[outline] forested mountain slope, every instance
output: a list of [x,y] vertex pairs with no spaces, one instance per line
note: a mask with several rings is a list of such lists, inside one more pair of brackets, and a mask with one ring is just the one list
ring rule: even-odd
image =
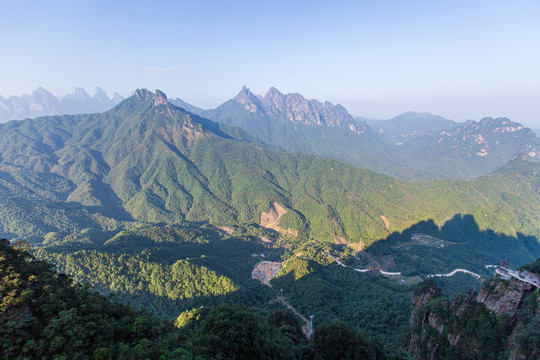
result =
[[154,223],[172,223],[179,220],[206,221],[219,225],[262,222],[262,213],[276,213],[276,209],[283,209],[271,226],[299,238],[311,237],[332,242],[348,242],[368,244],[385,237],[390,232],[403,230],[417,221],[431,219],[439,224],[459,213],[473,215],[481,228],[512,234],[523,232],[529,235],[540,235],[540,226],[534,216],[540,209],[540,195],[538,191],[538,164],[517,161],[513,170],[499,172],[473,181],[440,181],[409,183],[320,157],[278,152],[263,148],[264,144],[238,129],[200,118],[170,104],[163,93],[137,89],[136,94],[104,114],[47,117],[30,120],[10,122],[0,128],[0,231],[15,237],[31,234],[36,242],[56,233],[66,234],[86,228],[117,229],[137,222]]
[[427,113],[408,112],[388,120],[370,120],[352,117],[343,106],[315,100],[307,100],[299,94],[283,94],[273,87],[263,97],[255,95],[244,86],[237,96],[214,109],[203,110],[178,99],[172,99],[172,103],[209,119],[242,128],[249,133],[285,150],[334,158],[354,165],[404,179],[470,179],[490,173],[520,155],[529,161],[540,162],[540,141],[531,130],[506,118],[485,118],[478,122],[470,120],[464,123],[460,123]]
[[429,178],[435,175],[418,171],[418,175],[393,160],[392,146],[372,131],[366,123],[351,116],[343,106],[315,100],[308,100],[299,94],[282,94],[272,86],[263,98],[257,96],[244,86],[234,98],[214,109],[208,110],[197,108],[179,99],[170,99],[171,103],[184,108],[206,118],[222,123],[237,126],[268,143],[278,147],[286,151],[317,155],[336,159],[378,172],[405,178]]

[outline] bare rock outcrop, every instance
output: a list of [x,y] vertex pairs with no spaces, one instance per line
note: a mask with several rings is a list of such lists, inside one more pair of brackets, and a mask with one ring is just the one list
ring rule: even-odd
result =
[[514,316],[515,312],[521,303],[526,292],[532,289],[531,285],[513,279],[509,281],[502,280],[494,283],[495,287],[491,286],[483,288],[478,295],[476,301],[483,303],[488,309],[498,315],[503,314],[507,314],[511,317]]
[[[511,360],[523,360],[538,359],[539,352],[536,344],[540,344],[540,335],[535,324],[539,323],[540,296],[533,292],[533,286],[514,279],[510,281],[495,279],[486,283],[478,294],[471,290],[450,300],[439,295],[440,289],[428,282],[421,283],[415,291],[412,301],[413,312],[410,321],[412,331],[408,348],[409,354],[416,360],[448,358],[461,351],[474,351],[491,356],[505,352]],[[491,342],[490,348],[485,346],[487,340]]]

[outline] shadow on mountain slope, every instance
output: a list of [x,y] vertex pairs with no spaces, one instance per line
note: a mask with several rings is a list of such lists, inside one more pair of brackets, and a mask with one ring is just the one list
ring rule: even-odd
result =
[[480,230],[475,218],[471,215],[456,214],[440,228],[432,220],[422,221],[401,232],[394,232],[385,239],[377,242],[367,249],[367,253],[378,256],[391,256],[396,264],[396,269],[407,275],[424,275],[451,271],[457,268],[463,268],[477,273],[481,275],[491,276],[494,272],[485,265],[496,265],[502,260],[508,260],[512,266],[517,267],[535,260],[540,254],[540,242],[536,237],[525,235],[519,232],[514,236],[497,233],[490,229]]

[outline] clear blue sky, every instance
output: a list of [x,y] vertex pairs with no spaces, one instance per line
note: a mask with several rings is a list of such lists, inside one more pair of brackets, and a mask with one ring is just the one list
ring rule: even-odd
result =
[[94,1],[12,1],[0,0],[1,53],[0,58],[0,96],[21,95],[41,86],[62,97],[79,85],[92,93],[96,86],[102,87],[110,94],[115,91],[127,96],[136,88],[161,89],[170,97],[178,97],[199,107],[212,108],[233,97],[244,84],[263,96],[271,85],[285,93],[298,92],[307,97],[343,104],[354,115],[379,118],[389,118],[409,110],[431,112],[456,120],[479,119],[485,116],[506,116],[530,126],[540,127],[540,1],[478,1],[474,0],[422,1],[341,1],[336,4],[329,1]]

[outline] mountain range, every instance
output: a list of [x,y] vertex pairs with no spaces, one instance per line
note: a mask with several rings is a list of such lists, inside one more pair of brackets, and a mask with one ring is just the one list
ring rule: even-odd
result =
[[[2,339],[13,351],[27,354],[72,354],[84,348],[95,357],[114,358],[112,337],[99,337],[99,342],[110,348],[97,348],[87,335],[99,309],[83,305],[82,298],[96,301],[102,298],[67,289],[62,293],[75,295],[80,300],[64,298],[66,305],[49,293],[70,284],[71,279],[42,270],[52,267],[20,251],[28,248],[36,258],[51,261],[63,272],[107,295],[116,293],[116,299],[145,309],[186,329],[177,335],[163,335],[173,343],[188,346],[195,353],[213,351],[207,358],[216,358],[221,350],[216,350],[231,328],[242,329],[247,312],[237,305],[219,303],[231,301],[252,306],[269,318],[268,331],[292,332],[277,321],[288,307],[299,345],[261,333],[267,344],[281,341],[297,354],[288,358],[335,358],[338,345],[353,338],[347,353],[359,354],[359,333],[373,358],[408,358],[404,344],[411,339],[410,353],[424,359],[433,352],[428,336],[438,339],[440,353],[472,350],[489,354],[508,348],[511,324],[474,305],[464,320],[443,317],[450,302],[443,300],[416,313],[434,312],[447,329],[433,333],[428,314],[409,324],[412,286],[430,275],[451,273],[462,267],[488,278],[501,256],[519,266],[539,257],[540,165],[527,156],[519,142],[526,129],[504,118],[458,124],[426,114],[409,113],[402,116],[413,119],[402,128],[355,119],[341,107],[281,94],[274,89],[264,97],[253,96],[244,88],[245,105],[233,99],[217,113],[225,116],[230,109],[238,109],[238,120],[248,111],[255,126],[267,126],[273,136],[282,131],[305,139],[294,146],[326,144],[326,157],[283,151],[288,142],[277,143],[255,132],[205,118],[203,112],[187,104],[174,106],[161,91],[140,90],[104,113],[47,116],[0,124],[0,234],[13,242],[1,241],[3,258],[0,264],[8,270],[1,295],[11,304],[2,313],[10,330]],[[419,152],[427,147],[454,149],[459,156],[449,157],[450,167],[463,160],[468,167],[467,152],[486,150],[485,158],[496,152],[518,152],[518,156],[490,173],[468,180],[406,181],[331,159],[327,149],[339,138],[345,151],[346,139],[356,139],[366,158],[371,154],[374,165],[382,163],[385,153],[375,154],[364,144]],[[136,352],[160,341],[153,333],[135,345],[142,328],[151,329],[140,314],[128,321],[128,312],[123,310],[124,353]],[[465,273],[454,277],[443,276],[440,281],[445,291],[461,290],[469,284],[479,288],[479,281]],[[538,307],[526,306],[519,312],[515,334],[526,332],[536,342],[535,326],[528,326]],[[265,260],[279,266],[269,287],[254,280],[254,271]],[[313,313],[317,322],[310,349],[298,321]],[[402,171],[411,166],[395,152],[386,164],[403,163]],[[464,337],[457,348],[447,347],[447,335]],[[261,331],[248,331],[230,341],[235,345]],[[462,332],[488,327],[478,338]],[[496,347],[475,339],[497,339]],[[432,123],[430,130],[417,131],[425,121]],[[323,343],[327,344],[326,355],[316,355]],[[286,352],[272,350],[269,359]],[[277,298],[278,289],[285,289],[285,297]],[[205,325],[221,319],[223,326]],[[59,323],[70,331],[53,328]],[[207,327],[208,343],[202,342]]]
[[83,88],[76,88],[73,93],[60,98],[56,97],[50,92],[40,86],[39,88],[33,91],[31,95],[13,96],[6,98],[0,97],[0,123],[12,120],[17,120],[47,115],[75,114],[103,112],[108,110],[123,100],[123,97],[117,93],[113,94],[112,98],[108,97],[104,90],[98,87],[95,90],[95,94],[91,97]]
[[474,215],[481,227],[509,234],[540,234],[540,226],[531,214],[539,213],[540,199],[537,171],[540,164],[517,160],[498,172],[468,182],[460,181],[406,182],[332,160],[308,155],[286,153],[265,148],[264,143],[240,129],[205,119],[172,105],[161,91],[137,90],[134,95],[107,112],[99,114],[52,116],[7,123],[0,127],[0,231],[15,237],[28,237],[40,242],[49,233],[67,234],[87,228],[120,228],[130,223],[173,223],[180,220],[205,221],[218,225],[245,223],[269,224],[280,231],[305,239],[312,237],[325,241],[357,244],[363,246],[385,237],[390,232],[403,230],[417,221],[431,219],[440,224],[458,213]]
[[[477,122],[470,120],[463,123],[458,123],[433,114],[409,112],[388,120],[365,119],[352,117],[343,106],[315,100],[308,100],[299,94],[282,94],[272,86],[264,96],[256,95],[244,86],[237,96],[212,110],[204,110],[178,99],[170,99],[172,103],[204,118],[238,127],[272,147],[286,151],[324,156],[405,180],[448,179],[469,179],[488,174],[517,157],[536,162],[540,161],[540,141],[534,131],[506,118],[485,118]],[[43,88],[39,88],[30,95],[12,96],[7,99],[0,97],[0,122],[13,119],[60,114],[96,113],[108,110],[121,101],[122,97],[116,93],[110,100],[102,89],[96,88],[96,94],[91,98],[82,88],[77,88],[74,93],[59,99]]]
[[478,122],[470,121],[459,123],[432,114],[408,112],[389,120],[370,120],[351,116],[343,106],[306,99],[299,94],[283,94],[273,87],[263,97],[255,95],[244,86],[237,96],[212,110],[203,110],[178,99],[172,99],[172,103],[200,116],[230,125],[237,126],[266,142],[286,151],[318,155],[332,158],[402,179],[433,179],[437,178],[460,179],[469,179],[487,174],[501,167],[518,156],[531,161],[540,162],[540,141],[533,131],[506,118],[485,118]]

